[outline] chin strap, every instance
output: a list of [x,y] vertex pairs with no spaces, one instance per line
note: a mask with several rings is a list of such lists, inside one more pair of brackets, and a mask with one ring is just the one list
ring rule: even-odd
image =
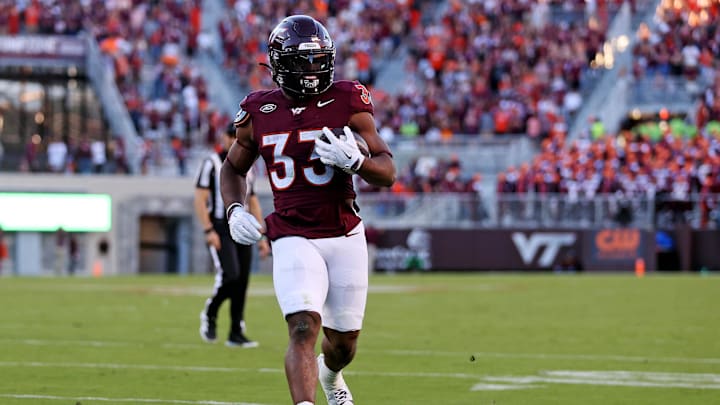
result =
[[271,75],[273,81],[277,83],[276,80],[276,75],[273,69],[269,64],[261,62],[262,63],[257,63],[261,66],[264,67],[268,70]]

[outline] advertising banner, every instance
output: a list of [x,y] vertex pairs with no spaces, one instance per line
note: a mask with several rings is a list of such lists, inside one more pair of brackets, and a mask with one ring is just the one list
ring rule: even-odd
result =
[[638,259],[645,261],[652,248],[648,246],[646,233],[636,228],[609,228],[605,229],[587,231],[584,240],[584,261],[586,269],[591,270],[634,270]]
[[696,270],[720,270],[720,230],[699,230],[692,233],[691,257],[692,259],[691,269]]
[[379,240],[375,268],[381,271],[440,270],[459,271],[486,270],[550,270],[567,263],[577,263],[580,259],[581,238],[582,232],[574,230],[551,230],[547,231],[527,230],[481,230],[429,229],[416,228],[404,230],[385,230]]
[[379,239],[375,267],[379,271],[389,272],[426,270],[439,271],[493,271],[514,270],[537,271],[633,271],[640,259],[644,268],[651,270],[655,269],[654,240],[648,232],[633,228],[619,228],[592,230],[566,229],[432,229],[414,228],[399,230],[386,230]]

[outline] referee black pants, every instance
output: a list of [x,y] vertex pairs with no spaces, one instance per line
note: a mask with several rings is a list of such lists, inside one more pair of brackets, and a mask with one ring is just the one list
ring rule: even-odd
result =
[[237,334],[242,332],[244,328],[244,310],[251,267],[252,251],[252,246],[238,244],[232,240],[227,221],[213,221],[213,227],[220,237],[221,247],[219,252],[209,245],[211,256],[216,272],[215,284],[212,296],[206,302],[206,315],[211,319],[216,319],[220,306],[226,299],[230,299],[231,334]]

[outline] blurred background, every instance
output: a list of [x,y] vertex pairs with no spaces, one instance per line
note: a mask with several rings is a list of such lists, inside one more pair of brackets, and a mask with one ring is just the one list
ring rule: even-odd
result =
[[[361,213],[368,228],[372,272],[519,270],[539,272],[616,271],[720,271],[720,23],[720,3],[716,0],[465,0],[267,0],[153,0],[0,0],[0,271],[3,275],[201,273],[212,272],[201,229],[193,214],[194,175],[202,159],[220,143],[221,133],[248,91],[275,86],[260,62],[265,62],[268,31],[287,14],[309,14],[325,24],[337,45],[336,79],[358,80],[372,91],[378,132],[393,150],[399,175],[394,187],[378,190],[356,179]],[[266,213],[272,212],[272,198],[262,162],[258,162],[257,190]],[[270,260],[256,261],[254,271],[269,272]]]

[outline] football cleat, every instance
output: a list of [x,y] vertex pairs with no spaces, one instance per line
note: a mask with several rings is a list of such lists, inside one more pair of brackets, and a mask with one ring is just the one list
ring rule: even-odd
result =
[[255,341],[249,339],[242,333],[231,333],[228,339],[224,344],[228,347],[234,347],[251,348],[258,347],[259,343]]
[[208,343],[215,343],[217,338],[216,335],[216,323],[214,318],[209,318],[203,310],[200,315],[200,320],[201,322],[199,330],[201,338]]
[[345,381],[340,371],[337,373],[335,381],[331,384],[326,381],[327,379],[325,375],[329,370],[324,362],[324,355],[320,354],[317,359],[319,372],[319,381],[327,399],[328,405],[354,405],[353,398]]

